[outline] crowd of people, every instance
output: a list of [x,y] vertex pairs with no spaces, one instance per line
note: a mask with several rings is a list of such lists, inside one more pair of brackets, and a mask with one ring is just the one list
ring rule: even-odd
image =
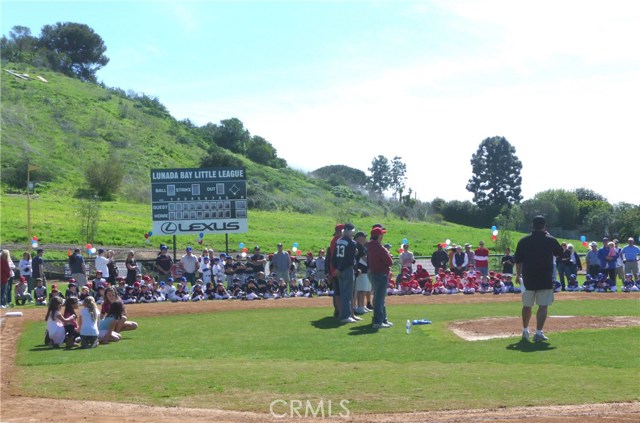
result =
[[[141,272],[133,251],[128,252],[125,264],[126,273],[121,276],[112,251],[98,250],[95,260],[95,272],[92,280],[87,280],[84,260],[79,249],[69,253],[70,278],[64,295],[55,283],[47,287],[44,269],[43,249],[39,248],[33,258],[25,251],[16,269],[7,249],[0,253],[3,309],[10,303],[12,280],[17,269],[20,276],[14,290],[16,306],[31,303],[47,307],[47,342],[53,345],[80,343],[84,347],[120,340],[119,331],[135,329],[136,324],[126,319],[125,304],[238,299],[253,300],[324,296],[333,297],[334,317],[344,324],[360,321],[363,314],[374,311],[373,324],[376,328],[386,328],[394,325],[387,320],[384,298],[388,295],[506,294],[524,292],[521,280],[514,271],[516,259],[507,248],[501,259],[501,273],[489,269],[489,251],[481,240],[475,250],[471,244],[446,246],[439,244],[430,258],[433,274],[416,260],[406,242],[398,252],[399,271],[396,276],[391,271],[393,259],[389,244],[381,243],[387,230],[380,224],[373,225],[369,237],[349,223],[337,225],[325,255],[325,249],[300,257],[278,244],[276,252],[264,255],[256,245],[251,256],[245,253],[234,256],[205,249],[197,257],[191,247],[187,247],[183,256],[174,263],[165,245],[161,245],[152,272]],[[562,243],[560,252],[553,256],[553,291],[607,292],[617,290],[616,277],[622,278],[622,292],[640,292],[638,269],[640,250],[630,237],[627,246],[620,248],[617,241],[604,238],[601,248],[593,241],[583,263],[571,244]],[[577,274],[584,269],[586,273],[584,282],[579,284]],[[96,316],[96,306],[101,306],[101,314]],[[81,302],[84,308],[81,313],[76,313]]]

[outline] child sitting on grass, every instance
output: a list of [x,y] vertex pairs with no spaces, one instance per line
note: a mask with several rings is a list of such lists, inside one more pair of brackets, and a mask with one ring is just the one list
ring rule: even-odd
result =
[[67,348],[73,347],[76,341],[79,341],[79,328],[77,319],[78,319],[77,311],[78,307],[78,301],[77,297],[70,297],[65,300],[65,304],[63,316],[66,319],[71,321],[65,324],[65,330],[66,334],[65,339]]
[[43,306],[47,305],[47,290],[45,286],[43,286],[43,280],[40,278],[36,278],[36,286],[33,291],[34,295],[33,296],[35,300],[35,306]]
[[62,315],[61,311],[64,304],[64,299],[59,296],[53,296],[50,300],[45,319],[46,323],[47,323],[45,335],[45,344],[58,348],[65,340],[66,334],[65,325],[71,324],[75,317],[66,318]]
[[98,346],[99,329],[98,327],[100,314],[95,299],[91,296],[87,296],[83,302],[83,308],[80,313],[79,321],[81,345],[82,349],[90,348],[94,348]]

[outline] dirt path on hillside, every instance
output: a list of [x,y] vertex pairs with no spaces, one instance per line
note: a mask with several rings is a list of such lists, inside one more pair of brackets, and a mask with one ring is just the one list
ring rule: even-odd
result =
[[[185,422],[283,422],[307,420],[299,417],[276,418],[268,414],[206,409],[198,409],[174,407],[158,407],[132,404],[92,401],[79,401],[26,397],[14,386],[16,345],[25,322],[42,319],[44,309],[25,309],[23,317],[8,318],[2,313],[0,328],[0,370],[1,374],[0,393],[0,422],[69,422],[92,421],[108,423],[125,422],[160,423],[180,421]],[[353,422],[486,422],[498,423],[503,422],[551,423],[640,422],[640,402],[624,403],[490,409],[438,411],[413,413],[361,414],[342,417],[334,416],[330,420]],[[134,317],[148,317],[170,314],[212,312],[248,308],[294,307],[309,306],[330,306],[329,298],[300,298],[278,301],[209,301],[197,303],[127,305],[128,313]],[[486,336],[513,336],[519,331],[519,318],[483,319],[455,322],[449,328],[463,337]],[[640,325],[640,318],[574,318],[570,316],[557,316],[549,319],[547,332],[551,334],[558,331],[580,327],[607,327],[625,325]],[[388,304],[444,304],[515,301],[514,295],[488,296],[476,295],[472,296],[455,295],[426,298],[421,296],[389,297]],[[559,301],[585,299],[585,293],[563,293],[558,296]],[[607,294],[591,296],[595,299],[611,298]]]

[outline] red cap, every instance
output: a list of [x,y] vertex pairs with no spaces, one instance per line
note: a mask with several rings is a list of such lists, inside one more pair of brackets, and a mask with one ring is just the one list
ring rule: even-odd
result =
[[386,233],[386,230],[378,227],[376,227],[371,230],[371,235],[372,237],[381,235]]

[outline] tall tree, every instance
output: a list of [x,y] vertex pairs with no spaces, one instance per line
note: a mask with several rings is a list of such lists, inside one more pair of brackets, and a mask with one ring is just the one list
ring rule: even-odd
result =
[[402,162],[401,157],[396,156],[391,160],[390,175],[390,187],[394,192],[394,196],[399,199],[402,195],[404,191],[406,178],[406,164]]
[[474,194],[473,200],[480,208],[494,207],[499,210],[502,206],[516,204],[522,200],[521,189],[522,179],[520,173],[523,165],[515,154],[515,148],[503,137],[495,136],[482,141],[477,151],[472,157],[471,162],[473,174],[466,189]]
[[375,157],[372,161],[371,167],[367,169],[372,173],[369,177],[369,185],[372,191],[379,194],[383,194],[390,186],[390,165],[388,159],[381,155]]
[[39,40],[39,45],[49,50],[49,61],[54,69],[71,76],[78,76],[81,80],[95,82],[96,80],[95,73],[109,62],[109,58],[104,55],[106,48],[101,37],[88,25],[70,22],[62,23],[58,22],[54,25],[46,25],[42,28]]

